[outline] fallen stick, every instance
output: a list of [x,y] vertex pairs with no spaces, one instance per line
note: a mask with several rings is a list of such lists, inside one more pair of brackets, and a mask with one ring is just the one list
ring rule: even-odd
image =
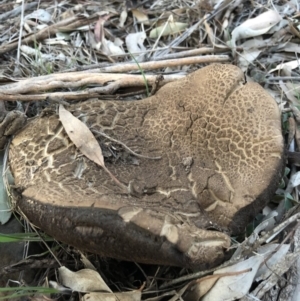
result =
[[[127,72],[141,69],[146,70],[152,70],[161,68],[178,66],[201,63],[218,62],[224,62],[229,61],[229,56],[225,55],[206,55],[208,56],[182,58],[170,60],[155,61],[140,63],[139,66],[135,63],[128,63],[124,64],[77,72],[58,73],[25,79],[20,80],[14,83],[0,86],[0,100],[9,101],[40,101],[45,100],[50,97],[56,98],[58,97],[67,100],[79,100],[93,97],[97,97],[101,94],[110,94],[123,87],[145,86],[144,77],[140,75],[101,73],[99,72]],[[77,89],[84,87],[89,87],[82,91],[60,92],[46,92],[50,90],[63,89]],[[182,75],[165,75],[162,85],[170,81],[182,77]],[[156,75],[146,75],[147,82],[151,86],[156,82]],[[94,88],[88,88],[92,85],[98,86]]]
[[139,63],[139,67],[136,63],[131,63],[119,64],[111,66],[103,67],[85,71],[82,72],[121,72],[138,71],[140,68],[144,70],[152,70],[169,67],[174,67],[186,65],[205,63],[228,62],[230,61],[230,57],[227,55],[208,55],[204,56],[197,56],[189,57],[174,59],[154,61],[147,62],[143,62]]
[[[141,87],[146,86],[142,75],[118,74],[101,74],[77,72],[71,73],[62,73],[24,79],[14,83],[0,86],[0,101],[39,101],[46,100],[49,98],[62,98],[66,100],[81,100],[94,97],[99,97],[100,94],[110,94],[122,87]],[[94,88],[87,88],[81,91],[61,92],[44,92],[55,89],[78,89],[84,86],[90,86],[93,85],[98,85]],[[165,75],[163,81],[159,83],[162,85],[180,78],[184,77],[184,75],[173,74],[175,75]],[[148,85],[153,86],[157,78],[157,75],[145,75]]]

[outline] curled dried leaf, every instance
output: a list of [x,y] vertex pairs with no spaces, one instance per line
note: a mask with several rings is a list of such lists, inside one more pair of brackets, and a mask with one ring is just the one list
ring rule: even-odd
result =
[[74,291],[83,292],[90,292],[99,291],[112,292],[110,288],[109,288],[101,277],[99,273],[93,270],[87,269],[83,269],[76,272],[72,272],[64,266],[59,268],[59,274],[62,284],[70,288]]
[[233,30],[232,32],[232,36],[231,43],[234,48],[236,44],[236,41],[240,39],[253,37],[261,35],[266,33],[275,25],[282,20],[281,16],[277,12],[273,10],[268,10],[270,11],[265,12],[254,18],[248,20],[244,22]]

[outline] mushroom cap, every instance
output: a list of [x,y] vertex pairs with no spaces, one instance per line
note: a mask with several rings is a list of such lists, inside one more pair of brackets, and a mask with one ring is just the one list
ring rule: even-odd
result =
[[66,135],[57,115],[44,116],[31,121],[13,140],[10,151],[10,161],[16,184],[22,191],[22,198],[18,204],[22,211],[38,226],[56,238],[85,250],[112,257],[149,263],[155,263],[206,268],[222,261],[224,250],[231,244],[227,234],[206,229],[214,229],[236,234],[242,231],[248,222],[267,202],[275,191],[283,166],[284,145],[281,130],[281,116],[275,100],[257,83],[245,83],[243,71],[232,65],[214,64],[196,71],[185,78],[165,85],[153,96],[140,101],[89,101],[71,106],[70,111],[93,129],[104,132],[114,139],[120,141],[137,153],[150,157],[162,156],[160,160],[138,157],[128,153],[119,144],[100,137],[104,153],[109,153],[108,143],[118,157],[106,156],[105,165],[119,180],[130,188],[130,194],[126,195],[119,189],[104,170],[83,156],[79,152]]

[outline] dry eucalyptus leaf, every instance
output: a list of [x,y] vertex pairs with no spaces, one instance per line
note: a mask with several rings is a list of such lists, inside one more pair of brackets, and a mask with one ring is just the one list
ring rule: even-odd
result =
[[262,50],[254,49],[250,49],[248,50],[244,50],[238,58],[238,66],[245,72],[248,68],[249,65],[255,61],[260,54]]
[[283,63],[282,63],[278,65],[273,69],[272,69],[268,72],[271,73],[278,70],[283,70],[281,69],[288,68],[286,69],[290,70],[294,69],[300,66],[299,60],[294,60],[289,62]]
[[300,87],[300,86],[299,82],[293,82],[287,81],[286,84],[287,89],[288,87],[288,91],[294,95],[296,99],[298,99],[297,103],[299,103]]
[[3,166],[4,156],[4,152],[1,151],[0,154],[0,163],[2,174],[1,172],[2,176],[0,179],[0,226],[1,224],[3,225],[8,222],[10,218],[12,213],[9,201],[11,201],[9,199],[5,185],[4,178],[4,171],[2,170]]
[[119,24],[120,27],[124,27],[124,25],[126,21],[128,14],[126,10],[122,10],[121,15],[120,13]]
[[59,118],[64,128],[68,135],[71,140],[80,151],[88,158],[100,166],[104,167],[104,160],[101,149],[97,141],[92,133],[86,125],[64,108],[64,106],[60,104],[59,109]]
[[296,172],[291,178],[290,181],[292,186],[295,187],[299,185],[300,185],[300,172]]
[[[290,247],[290,244],[284,244],[280,246],[279,244],[268,244],[258,248],[258,254],[262,254],[265,258],[268,257],[270,258],[261,266],[257,272],[256,277],[256,281],[259,281],[267,279],[273,272],[274,267],[280,260],[286,256]],[[278,249],[273,255],[272,253],[278,248]]]
[[297,104],[298,106],[298,102],[299,102],[297,97],[295,97],[299,95],[300,94],[295,95],[294,90],[295,89],[290,89],[283,81],[279,81],[279,83],[280,87],[285,94],[287,98],[292,104],[296,106]]
[[63,266],[58,269],[61,282],[63,285],[70,288],[74,291],[81,292],[92,292],[99,291],[112,292],[106,284],[101,277],[98,272],[88,269],[83,269],[76,272],[73,272]]
[[92,133],[86,125],[64,108],[64,106],[60,104],[59,109],[59,118],[66,132],[71,140],[80,151],[84,155],[89,159],[97,164],[103,168],[109,175],[122,189],[127,191],[127,188],[114,177],[109,170],[105,167],[104,160],[101,149],[97,141]]
[[216,38],[213,30],[207,20],[208,18],[207,14],[204,19],[204,24],[206,32],[208,36],[209,45],[210,44],[215,45]]
[[286,42],[288,43],[283,44],[283,47],[282,44],[278,45],[277,48],[278,46],[278,51],[293,52],[300,53],[300,49],[299,44],[290,42]]
[[265,12],[254,18],[250,19],[244,22],[233,30],[232,33],[231,46],[235,47],[236,45],[236,41],[240,39],[253,37],[261,35],[266,33],[275,25],[283,19],[281,17],[276,11],[272,10],[268,10],[270,11]]
[[50,280],[49,283],[49,287],[52,288],[56,289],[57,290],[62,293],[72,294],[72,290],[55,281]]
[[20,48],[21,50],[21,54],[26,57],[27,56],[37,58],[39,62],[46,62],[50,61],[51,62],[56,60],[63,61],[65,60],[65,57],[63,53],[61,53],[55,56],[53,53],[46,54],[42,52],[38,49],[34,48],[24,45],[23,44]]
[[[219,279],[212,289],[203,297],[202,301],[209,301],[222,300],[226,301],[235,300],[242,297],[248,293],[258,269],[265,257],[257,255],[250,258],[242,262],[236,264],[216,271],[214,274],[232,273],[236,272],[237,274],[233,276],[225,276]],[[244,271],[249,269],[249,272],[240,273],[238,272]]]
[[143,24],[147,25],[151,24],[149,22],[149,19],[147,15],[141,11],[137,9],[133,9],[132,12],[133,16],[136,18],[139,23],[143,23]]
[[102,42],[104,38],[104,25],[105,21],[109,18],[109,15],[105,15],[107,16],[99,16],[99,18],[95,25],[94,30],[94,35],[96,42]]
[[88,269],[96,271],[97,270],[96,268],[89,260],[81,251],[80,254],[80,259],[86,269]]
[[183,296],[184,300],[195,301],[200,300],[200,298],[206,294],[214,285],[219,278],[225,276],[223,275],[209,275],[211,276],[204,277],[190,283]]
[[129,53],[137,53],[142,52],[146,50],[145,46],[143,44],[146,37],[146,36],[145,32],[135,32],[137,33],[132,33],[127,35],[125,40],[127,48]]
[[58,38],[46,39],[45,38],[44,43],[48,45],[62,45],[66,46],[69,45],[67,41],[64,40],[64,38],[60,38],[56,37]]
[[29,14],[23,19],[36,19],[42,22],[48,23],[52,21],[51,13],[50,15],[46,10],[42,9],[39,9]]
[[116,56],[125,54],[125,53],[122,49],[122,48],[117,45],[115,45],[117,44],[108,40],[104,39],[103,44],[107,45],[105,46],[107,47],[103,47],[107,50],[107,55],[112,55]]
[[188,27],[188,25],[187,23],[177,22],[169,22],[168,20],[168,22],[151,30],[150,34],[149,35],[150,38],[157,38],[160,36],[164,36],[176,34],[181,32]]

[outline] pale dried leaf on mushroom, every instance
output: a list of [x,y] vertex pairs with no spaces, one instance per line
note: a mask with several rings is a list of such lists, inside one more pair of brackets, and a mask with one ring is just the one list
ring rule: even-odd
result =
[[130,292],[112,293],[94,293],[96,292],[85,294],[81,299],[81,301],[129,301],[140,301],[141,299],[141,291],[137,290],[135,290]]
[[[222,299],[223,300],[234,300],[242,297],[248,293],[258,269],[265,257],[258,255],[250,258],[246,260],[231,266],[215,271],[214,274],[234,273],[234,272],[238,273],[234,276],[225,276],[220,278],[209,292],[203,297],[202,301],[213,301]],[[247,271],[243,273],[242,271]]]
[[63,285],[70,288],[74,291],[81,292],[92,292],[99,291],[112,292],[110,288],[106,284],[101,277],[98,272],[88,269],[83,269],[76,272],[72,272],[67,268],[63,266],[58,269],[59,275],[60,280]]
[[[81,151],[82,148],[85,153],[84,146],[86,145],[88,146],[87,155],[85,156],[89,157],[94,156],[93,152],[96,152],[95,156],[98,157],[95,159],[91,159],[92,161],[96,160],[98,165],[104,165],[104,160],[102,154],[101,148],[98,150],[99,145],[96,140],[96,145],[94,141],[95,138],[86,125],[64,108],[63,105],[60,105],[59,110],[59,118],[65,130],[72,141]],[[91,146],[89,147],[89,143]]]
[[63,105],[59,105],[59,118],[64,128],[70,139],[75,145],[86,157],[100,166],[104,169],[115,183],[123,190],[127,191],[127,187],[123,184],[119,182],[111,172],[106,168],[103,157],[101,148],[96,139],[88,127],[82,122],[63,107]]
[[246,21],[241,24],[232,31],[232,37],[230,43],[229,41],[229,46],[236,47],[236,41],[240,39],[248,38],[258,36],[266,33],[275,25],[279,22],[280,22],[282,18],[281,17],[277,12],[273,10],[268,10],[270,11],[265,12],[254,18],[246,20]]

